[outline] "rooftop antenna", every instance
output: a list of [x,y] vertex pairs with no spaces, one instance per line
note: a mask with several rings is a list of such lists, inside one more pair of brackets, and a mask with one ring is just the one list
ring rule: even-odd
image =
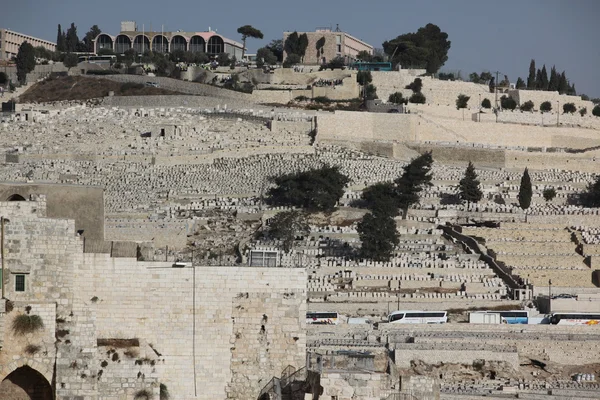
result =
[[341,31],[339,27],[339,24],[336,24],[336,30],[334,31],[338,32],[342,32]]

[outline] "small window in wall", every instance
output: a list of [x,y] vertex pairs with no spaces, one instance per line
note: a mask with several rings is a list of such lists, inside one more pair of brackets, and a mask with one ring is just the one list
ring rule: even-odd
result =
[[18,292],[25,292],[25,275],[23,274],[18,274],[16,275],[15,276],[15,291]]
[[337,53],[341,53],[342,48],[341,44],[338,44],[337,47]]

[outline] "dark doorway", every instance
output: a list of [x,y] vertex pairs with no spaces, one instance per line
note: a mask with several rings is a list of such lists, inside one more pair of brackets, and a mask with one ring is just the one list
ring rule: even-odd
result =
[[44,376],[37,371],[27,366],[24,366],[17,369],[7,376],[0,384],[0,400],[54,400],[53,393],[51,386]]
[[22,196],[18,194],[13,194],[6,200],[9,201],[26,201],[26,199]]

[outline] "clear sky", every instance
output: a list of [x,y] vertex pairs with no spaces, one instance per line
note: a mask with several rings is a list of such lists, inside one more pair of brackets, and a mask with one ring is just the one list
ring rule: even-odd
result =
[[592,97],[600,97],[600,0],[506,0],[502,1],[474,0],[345,0],[278,0],[178,0],[174,1],[144,0],[0,0],[0,26],[55,42],[58,22],[65,29],[74,21],[81,39],[93,24],[97,24],[103,31],[113,35],[119,32],[121,20],[135,20],[138,25],[158,31],[163,23],[166,30],[202,31],[211,28],[226,37],[240,41],[237,27],[249,24],[263,31],[265,40],[248,40],[248,51],[253,52],[273,39],[280,39],[284,30],[310,31],[320,27],[339,25],[341,29],[379,48],[383,41],[407,32],[413,32],[428,23],[434,23],[447,33],[452,43],[448,61],[442,70],[449,72],[460,71],[465,79],[470,72],[486,70],[503,72],[514,83],[519,75],[526,81],[530,59],[535,59],[538,67],[545,63],[549,72],[553,64],[560,73],[564,69],[571,82],[575,83],[578,94],[585,93]]

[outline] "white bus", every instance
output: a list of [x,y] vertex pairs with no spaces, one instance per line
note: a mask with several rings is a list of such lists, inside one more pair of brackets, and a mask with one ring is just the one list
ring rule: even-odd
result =
[[97,64],[109,64],[111,65],[115,63],[117,59],[115,55],[102,55],[100,56],[81,56],[78,58],[78,62],[85,62]]
[[439,324],[447,322],[447,311],[395,311],[388,315],[388,322],[391,323],[415,324],[419,323],[432,324]]
[[600,313],[555,313],[550,316],[550,323],[556,325],[600,325]]
[[337,325],[339,322],[339,317],[337,312],[306,312],[306,324],[316,324],[333,325]]

